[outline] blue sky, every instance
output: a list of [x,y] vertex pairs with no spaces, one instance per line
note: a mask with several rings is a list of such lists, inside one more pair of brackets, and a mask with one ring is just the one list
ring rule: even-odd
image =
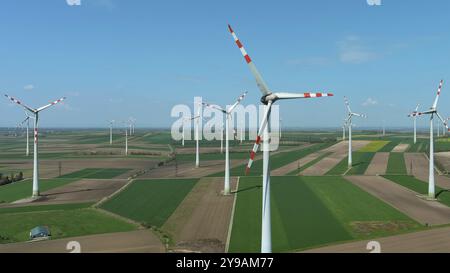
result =
[[[258,103],[260,95],[252,76],[226,27],[231,24],[269,86],[273,91],[330,91],[336,95],[332,98],[280,102],[284,126],[308,127],[339,126],[344,116],[343,95],[349,96],[354,112],[364,112],[370,117],[366,120],[354,120],[358,126],[379,126],[386,119],[386,126],[407,126],[411,123],[406,116],[419,102],[426,107],[431,106],[440,78],[446,79],[440,104],[442,115],[450,115],[446,108],[450,99],[450,16],[450,0],[421,1],[382,0],[382,6],[375,7],[367,5],[366,0],[262,1],[211,1],[81,0],[81,6],[68,6],[65,0],[4,0],[0,9],[0,91],[19,98],[29,105],[36,107],[63,96],[69,97],[64,105],[47,110],[42,115],[41,126],[87,127],[107,126],[106,120],[136,117],[138,126],[153,127],[169,127],[175,119],[170,117],[170,110],[176,103],[193,104],[193,96],[200,96],[209,101],[224,104],[232,104],[236,97],[245,90],[250,92],[243,104]],[[23,111],[3,98],[0,102],[0,126],[14,126],[23,118]]]

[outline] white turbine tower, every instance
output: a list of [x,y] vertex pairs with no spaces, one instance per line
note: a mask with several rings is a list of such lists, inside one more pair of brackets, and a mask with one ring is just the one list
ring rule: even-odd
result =
[[348,135],[349,139],[348,144],[348,168],[351,168],[352,166],[352,125],[353,127],[352,118],[353,116],[362,117],[367,117],[363,114],[361,114],[355,113],[351,111],[349,103],[347,97],[344,97],[344,99],[348,113],[347,111],[347,115],[346,123],[349,131]]
[[[191,120],[195,120],[196,124],[195,132],[196,146],[196,161],[195,165],[197,169],[198,168],[200,167],[200,157],[199,153],[200,153],[199,149],[199,145],[200,131],[199,133],[200,127],[200,119],[202,118],[200,114],[201,108],[200,106],[198,109],[197,111],[197,115],[193,117],[191,117]],[[198,104],[199,106],[203,105],[200,103],[199,103]]]
[[247,174],[253,162],[256,153],[262,138],[263,142],[263,155],[262,206],[262,223],[261,246],[261,253],[272,253],[271,226],[270,199],[270,171],[269,162],[270,158],[269,145],[269,126],[268,121],[270,117],[271,107],[276,100],[287,99],[316,98],[317,97],[334,96],[329,93],[297,93],[271,92],[241,43],[232,29],[230,25],[228,25],[229,30],[246,61],[252,73],[256,80],[257,85],[262,94],[261,102],[265,105],[264,115],[259,129],[256,141],[250,155],[250,159],[246,169]]
[[200,126],[200,117],[201,119],[200,112],[200,106],[197,113],[197,116],[193,117],[194,118],[192,119],[196,121],[196,130],[195,134],[196,142],[196,168],[199,168],[200,166],[200,157],[199,152],[200,154],[199,148],[199,144],[200,132],[199,134]]
[[414,117],[424,115],[430,115],[430,128],[429,163],[429,179],[428,198],[435,199],[435,187],[434,166],[434,138],[433,140],[434,133],[433,126],[434,116],[435,114],[438,118],[444,125],[448,129],[448,124],[437,111],[437,106],[441,91],[442,90],[443,80],[441,80],[439,86],[436,97],[432,106],[429,111],[421,112],[417,112],[410,115],[410,117]]
[[39,187],[39,176],[38,155],[38,129],[39,113],[44,110],[66,99],[65,97],[59,99],[39,108],[35,109],[27,106],[18,100],[5,94],[7,98],[23,107],[33,115],[34,121],[34,153],[33,176],[33,186],[32,197],[36,198],[40,196]]
[[129,122],[125,121],[121,122],[124,124],[125,134],[125,156],[128,156],[128,132]]
[[222,155],[223,153],[223,148],[224,136],[223,138],[224,134],[224,131],[223,124],[220,129],[221,135],[221,147],[220,149]]
[[224,115],[225,113],[225,135],[226,133],[225,142],[225,171],[224,186],[224,190],[223,194],[225,195],[229,195],[230,193],[230,170],[229,147],[229,140],[230,130],[229,132],[230,126],[231,116],[234,110],[239,103],[243,100],[247,93],[248,92],[244,92],[237,100],[232,106],[227,109],[222,108],[216,105],[209,104],[207,103],[202,103],[207,107],[208,107],[221,111]]
[[420,105],[418,103],[415,109],[412,113],[408,115],[408,117],[412,117],[413,118],[414,132],[414,144],[416,144],[417,140],[417,127],[416,122],[417,124],[417,119],[418,109]]
[[115,120],[111,120],[110,122],[109,120],[110,126],[110,145],[112,145],[113,141],[113,125],[115,122]]
[[29,116],[27,112],[25,112],[26,117],[27,116],[25,120],[21,122],[20,126],[22,126],[26,121],[26,156],[29,156],[29,124],[30,126],[29,122],[30,118],[33,118]]
[[342,128],[343,130],[343,136],[342,138],[344,142],[346,138],[346,134],[347,122],[345,118],[344,121]]

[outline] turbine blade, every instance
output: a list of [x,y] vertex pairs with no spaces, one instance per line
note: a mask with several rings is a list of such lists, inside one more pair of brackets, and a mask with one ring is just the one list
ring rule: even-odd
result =
[[351,115],[363,118],[367,118],[368,117],[364,114],[355,113],[351,113]]
[[279,99],[290,99],[309,98],[329,97],[333,96],[333,94],[331,93],[320,93],[322,92],[314,93],[309,92],[301,93],[293,93],[281,92],[277,92],[273,94]]
[[36,110],[24,104],[20,101],[6,94],[5,93],[5,97],[7,97],[9,99],[13,102],[14,102],[23,107],[27,110],[34,113],[36,112]]
[[442,89],[443,81],[444,80],[441,80],[439,85],[436,97],[432,107],[434,109],[436,109],[437,105],[440,95]]
[[420,104],[417,104],[416,109],[415,107],[415,112],[418,112],[418,107],[419,109]]
[[242,44],[233,30],[229,24],[228,28],[235,41],[246,61],[257,83],[257,85],[263,95],[271,94],[270,93],[269,88],[268,88],[261,75],[254,64],[244,48]]
[[64,97],[60,99],[52,102],[49,104],[44,106],[37,109],[36,112],[39,112],[48,108],[61,102],[67,98],[65,97]]
[[228,114],[232,113],[232,112],[243,99],[244,99],[248,92],[247,91],[245,92],[240,96],[239,97],[235,103],[229,108],[227,112],[228,112]]
[[261,140],[261,136],[263,132],[263,131],[267,125],[268,119],[269,114],[271,109],[272,103],[273,102],[269,101],[266,111],[264,114],[263,119],[259,128],[257,138],[253,147],[253,148],[250,153],[250,158],[246,168],[246,174],[247,176],[249,172],[254,160],[256,154],[260,145]]
[[203,102],[202,105],[203,105],[209,108],[213,109],[218,110],[224,113],[227,113],[224,109],[217,105],[215,105]]
[[449,130],[449,129],[447,121],[444,119],[442,117],[437,111],[436,114],[441,121],[444,125],[446,128],[448,132]]
[[349,113],[353,113],[352,112],[350,108],[350,105],[348,100],[347,97],[344,96],[344,101],[346,106]]
[[22,125],[29,120],[29,117],[26,118],[19,124]]

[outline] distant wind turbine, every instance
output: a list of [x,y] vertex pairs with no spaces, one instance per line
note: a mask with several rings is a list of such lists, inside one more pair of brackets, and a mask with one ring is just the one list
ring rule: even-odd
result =
[[34,151],[33,174],[33,186],[32,197],[36,198],[40,196],[39,187],[39,176],[38,155],[38,129],[39,113],[44,110],[52,106],[57,104],[66,99],[65,97],[58,100],[52,102],[46,105],[36,109],[29,107],[18,100],[5,94],[6,97],[12,101],[23,107],[33,115],[34,123]]
[[344,99],[348,113],[347,111],[347,116],[348,114],[346,121],[348,128],[349,132],[348,135],[349,139],[348,146],[348,167],[351,168],[352,166],[352,125],[353,127],[352,118],[353,116],[362,117],[367,117],[363,114],[361,114],[355,113],[351,111],[349,102],[346,96]]

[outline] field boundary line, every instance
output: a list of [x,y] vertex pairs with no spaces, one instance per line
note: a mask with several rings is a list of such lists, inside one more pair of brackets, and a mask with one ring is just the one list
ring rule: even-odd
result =
[[136,179],[130,179],[125,185],[120,188],[110,195],[103,198],[92,206],[95,208],[98,208],[104,203],[108,201],[114,197],[119,194],[131,185],[135,180]]
[[[435,163],[434,165],[434,170],[439,174],[437,175],[442,176],[443,174],[437,167]],[[426,158],[429,163],[430,159],[428,155],[426,154],[428,153],[423,153],[423,154]]]
[[234,218],[235,209],[237,197],[239,186],[240,176],[238,176],[236,185],[236,189],[233,204],[231,218],[230,217],[230,222],[228,230],[227,239],[225,247],[225,253],[228,253],[230,241],[231,239],[231,235]]
[[137,226],[139,230],[146,229],[147,229],[146,227],[141,224],[141,223],[125,217],[107,210],[100,208],[94,208],[95,210],[99,212],[110,216],[121,220],[126,222]]
[[348,168],[342,175],[342,176],[346,176],[348,172],[353,168],[351,167],[352,168]]

